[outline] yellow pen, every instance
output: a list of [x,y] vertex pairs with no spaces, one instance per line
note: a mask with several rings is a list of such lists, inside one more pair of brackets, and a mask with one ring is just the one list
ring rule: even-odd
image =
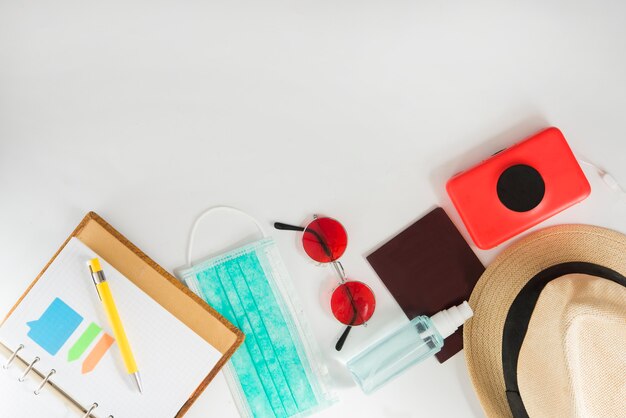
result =
[[143,389],[141,380],[137,365],[132,352],[115,303],[108,283],[102,269],[98,257],[90,260],[90,268],[93,280],[103,305],[110,324],[113,330],[114,336],[117,342],[128,374],[132,374],[138,387],[141,394]]

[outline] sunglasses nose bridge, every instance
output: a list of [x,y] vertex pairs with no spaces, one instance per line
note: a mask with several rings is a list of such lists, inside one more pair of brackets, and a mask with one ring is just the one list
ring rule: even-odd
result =
[[341,282],[345,282],[346,277],[345,275],[345,271],[341,263],[342,262],[336,261],[338,260],[333,260],[331,263]]

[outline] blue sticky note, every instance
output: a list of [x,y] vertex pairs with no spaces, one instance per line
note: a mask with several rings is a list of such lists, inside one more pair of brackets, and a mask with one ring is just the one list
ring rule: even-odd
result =
[[27,326],[31,329],[26,335],[51,355],[56,355],[59,350],[79,326],[83,319],[79,314],[59,298],[55,298],[38,320],[27,322]]

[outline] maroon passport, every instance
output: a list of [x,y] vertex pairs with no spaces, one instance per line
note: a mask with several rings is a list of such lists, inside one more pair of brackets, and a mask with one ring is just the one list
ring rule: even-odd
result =
[[[472,290],[485,268],[442,208],[436,208],[386,243],[367,257],[369,262],[409,319],[422,315],[431,316],[439,311],[468,300]],[[459,328],[455,333],[446,339],[443,348],[436,356],[441,364],[462,349],[462,328]]]

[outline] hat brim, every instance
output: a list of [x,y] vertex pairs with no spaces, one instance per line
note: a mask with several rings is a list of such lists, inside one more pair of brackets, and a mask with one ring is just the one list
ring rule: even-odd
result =
[[604,228],[587,225],[561,225],[542,230],[532,234],[502,252],[485,271],[474,288],[469,302],[474,311],[474,315],[464,326],[464,347],[466,362],[472,383],[485,412],[490,417],[512,417],[507,400],[502,365],[502,340],[504,325],[510,307],[519,292],[529,280],[542,271],[558,264],[573,262],[586,262],[605,266],[626,276],[626,235]]

